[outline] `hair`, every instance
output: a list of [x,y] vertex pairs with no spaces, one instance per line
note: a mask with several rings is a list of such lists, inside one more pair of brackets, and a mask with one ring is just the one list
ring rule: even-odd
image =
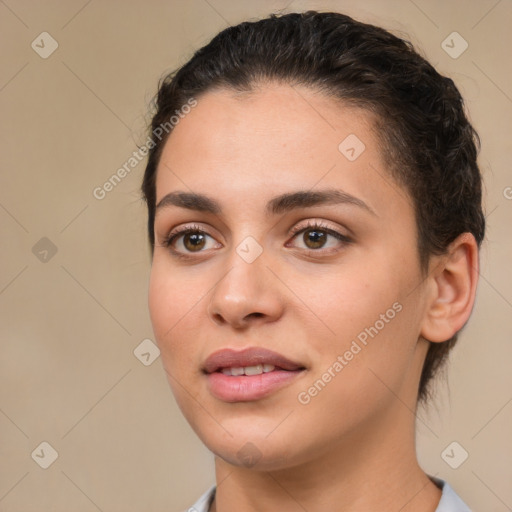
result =
[[[461,232],[473,233],[479,247],[484,237],[485,220],[482,208],[482,177],[476,160],[481,141],[465,115],[463,99],[453,81],[437,72],[414,48],[412,44],[379,27],[357,21],[341,13],[308,11],[303,13],[273,14],[259,21],[244,22],[221,31],[206,45],[195,52],[188,62],[162,79],[153,103],[154,113],[150,127],[152,135],[191,99],[216,89],[250,92],[267,83],[281,83],[306,86],[334,98],[344,104],[361,108],[372,114],[383,157],[391,175],[406,191],[413,204],[416,219],[418,255],[422,271],[426,276],[431,255],[445,254],[449,245]],[[150,150],[141,189],[148,208],[148,232],[152,256],[154,251],[154,225],[156,201],[156,170],[164,145],[172,130],[166,130],[166,134],[156,140]],[[430,343],[419,382],[418,397],[422,402],[432,393],[428,384],[440,368],[457,339],[457,334],[443,343]]]

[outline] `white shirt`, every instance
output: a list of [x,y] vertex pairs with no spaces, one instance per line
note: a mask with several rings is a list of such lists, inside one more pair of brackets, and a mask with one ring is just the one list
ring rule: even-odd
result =
[[[446,481],[433,477],[430,478],[442,489],[442,495],[435,512],[472,512],[469,508],[455,492]],[[213,485],[198,499],[194,505],[187,510],[187,512],[207,512],[213,500],[215,494],[216,486]]]

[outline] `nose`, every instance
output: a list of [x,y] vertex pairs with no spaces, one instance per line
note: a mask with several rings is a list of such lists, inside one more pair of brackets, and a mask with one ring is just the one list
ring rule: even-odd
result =
[[263,254],[251,263],[244,261],[234,250],[232,255],[227,263],[227,267],[223,267],[224,274],[213,288],[210,300],[208,304],[208,316],[219,326],[228,325],[236,329],[243,329],[255,324],[260,324],[275,321],[283,315],[284,305],[284,297],[279,286],[279,281],[267,267],[268,262]]

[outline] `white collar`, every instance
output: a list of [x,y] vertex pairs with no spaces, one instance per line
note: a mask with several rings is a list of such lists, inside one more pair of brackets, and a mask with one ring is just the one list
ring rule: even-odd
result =
[[[466,505],[447,482],[438,478],[430,477],[442,490],[442,495],[435,512],[471,512],[470,508]],[[193,506],[188,509],[187,512],[207,512],[213,500],[215,493],[216,485],[212,485],[196,502]]]

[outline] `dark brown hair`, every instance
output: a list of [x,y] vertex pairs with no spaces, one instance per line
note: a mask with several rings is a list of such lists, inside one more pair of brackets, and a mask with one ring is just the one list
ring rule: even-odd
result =
[[[377,120],[375,126],[390,173],[408,192],[414,206],[418,235],[418,252],[422,270],[426,272],[430,256],[445,253],[449,244],[461,233],[471,232],[480,246],[484,236],[485,222],[481,204],[482,186],[477,160],[479,141],[478,136],[465,115],[462,97],[451,79],[441,75],[415,51],[411,43],[393,35],[382,28],[359,22],[339,13],[310,11],[280,15],[274,14],[262,20],[242,23],[224,30],[196,52],[188,62],[161,80],[155,100],[151,131],[155,145],[150,149],[142,187],[143,196],[148,208],[148,232],[152,255],[154,247],[155,187],[156,170],[163,147],[171,130],[155,139],[155,132],[163,125],[190,100],[216,88],[238,91],[252,91],[258,85],[273,81],[313,88],[343,102],[372,112]],[[419,384],[419,399],[425,399],[428,394],[427,384],[439,368],[457,339],[456,335],[443,343],[430,343]]]

